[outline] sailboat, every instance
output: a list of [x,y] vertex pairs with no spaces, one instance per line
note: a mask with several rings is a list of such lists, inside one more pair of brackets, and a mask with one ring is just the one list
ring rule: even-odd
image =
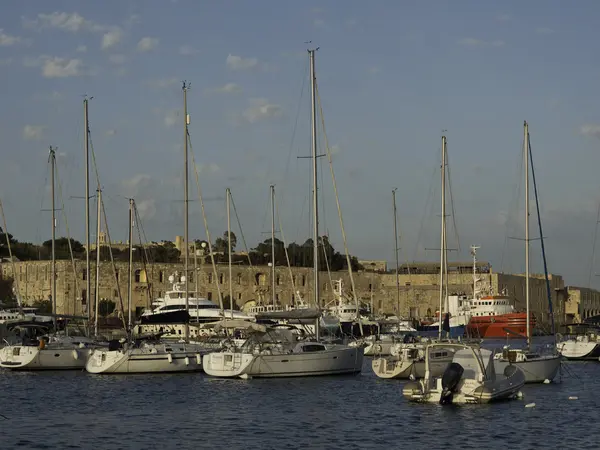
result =
[[19,326],[22,339],[20,345],[7,345],[0,352],[0,367],[16,370],[50,370],[83,369],[86,363],[89,350],[95,344],[93,339],[85,337],[78,337],[59,335],[57,330],[56,283],[55,234],[56,230],[55,205],[55,172],[56,156],[54,147],[50,147],[49,160],[51,167],[51,194],[52,234],[51,245],[52,251],[51,278],[51,292],[53,327],[53,333],[48,333],[48,328],[35,324],[28,324]]
[[[180,279],[185,286],[185,307],[188,317],[186,324],[185,343],[163,342],[153,337],[133,339],[132,330],[132,270],[134,207],[134,199],[129,200],[129,267],[128,290],[128,339],[123,341],[110,341],[108,349],[95,350],[90,354],[86,367],[87,372],[98,374],[121,373],[147,373],[188,372],[201,370],[202,357],[201,346],[189,343],[189,299],[190,295],[188,277],[184,276]],[[185,274],[189,274],[188,265],[189,254],[188,237],[188,133],[189,118],[187,112],[187,93],[188,85],[184,81],[183,86],[185,137],[185,161],[184,188],[185,206],[184,219],[185,229],[184,233],[185,249]]]
[[311,320],[315,325],[315,338],[305,339],[294,330],[277,328],[254,329],[240,348],[233,348],[207,354],[203,358],[203,369],[210,376],[233,378],[310,376],[361,373],[364,355],[363,349],[344,345],[323,343],[319,338],[319,321],[321,314],[319,291],[319,234],[317,176],[316,93],[316,83],[314,63],[315,50],[308,50],[310,64],[312,119],[313,206],[313,271],[314,275],[313,284],[315,309],[301,309],[293,311],[277,311],[263,317],[271,316],[275,319],[293,319],[300,316],[304,319]]
[[[416,378],[425,376],[428,357],[426,347],[431,344],[431,340],[427,339],[420,340],[407,334],[404,342],[393,344],[390,349],[391,356],[376,358],[372,360],[372,369],[379,378]],[[446,216],[445,180],[446,162],[446,137],[442,135],[441,158],[441,182],[442,186],[441,197],[441,232],[439,305],[440,317],[442,317],[442,312],[445,304],[446,310],[444,319],[435,324],[438,340],[441,341],[445,332],[447,337],[451,337],[450,317],[448,313],[447,270]],[[447,348],[442,346],[439,350],[430,355],[429,373],[433,376],[440,376],[452,361],[455,351],[451,346]]]
[[[508,365],[516,365],[524,372],[527,383],[535,383],[551,381],[557,376],[561,363],[561,356],[556,350],[556,345],[553,346],[553,353],[546,355],[531,351],[531,329],[530,322],[528,319],[526,329],[527,349],[515,349],[505,346],[502,352],[495,355],[495,367],[502,372]],[[530,318],[530,297],[529,276],[530,272],[529,243],[529,168],[531,159],[528,124],[525,120],[524,125],[524,142],[523,146],[525,174],[525,263],[526,269],[525,278],[526,314]],[[538,219],[546,279],[546,284],[550,309],[552,304],[550,289],[546,267],[545,255],[537,195],[537,189],[535,185],[535,174],[532,167],[532,171],[535,193]],[[554,320],[552,316],[552,324]]]

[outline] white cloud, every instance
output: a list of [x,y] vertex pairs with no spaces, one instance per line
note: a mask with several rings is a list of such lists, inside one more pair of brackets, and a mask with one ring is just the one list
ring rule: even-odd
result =
[[201,163],[200,165],[199,163],[199,173],[217,173],[221,171],[221,169],[218,165],[214,163],[210,163],[206,164]]
[[159,42],[160,41],[156,38],[148,37],[144,37],[138,42],[137,46],[137,50],[141,52],[145,52],[150,51],[157,47]]
[[60,78],[65,77],[80,76],[84,74],[83,62],[79,59],[69,59],[57,57],[50,58],[46,58],[43,64],[42,71],[42,75],[47,78]]
[[115,28],[109,31],[103,35],[101,42],[101,49],[106,50],[111,48],[118,44],[121,40],[123,36],[122,32],[120,28]]
[[171,110],[167,111],[164,117],[164,124],[168,127],[170,127],[174,125],[179,119],[179,111],[177,110]]
[[322,19],[321,19],[318,18],[313,20],[313,25],[318,28],[323,28],[325,25],[325,21]]
[[44,28],[54,28],[71,32],[77,32],[94,26],[92,22],[88,21],[78,13],[55,12],[48,14],[41,13],[36,17],[38,18],[26,23],[33,28],[41,29]]
[[546,27],[538,27],[534,30],[539,34],[550,34],[554,33],[554,30],[550,28]]
[[334,145],[330,147],[330,151],[332,155],[335,155],[340,153],[341,152],[341,148],[340,148],[339,144],[334,144]]
[[22,132],[23,139],[28,140],[41,140],[43,136],[46,126],[40,125],[25,125]]
[[142,220],[147,220],[151,219],[155,217],[157,212],[156,204],[155,199],[152,198],[136,201],[136,208],[139,215]]
[[109,56],[109,61],[112,63],[116,65],[124,64],[126,62],[126,58],[125,55],[119,54],[113,54]]
[[12,36],[7,34],[2,30],[4,29],[0,29],[0,46],[11,46],[21,42],[21,38],[16,36]]
[[80,53],[84,53],[87,52],[87,46],[85,45],[80,45],[76,48],[76,52]]
[[213,91],[217,93],[231,94],[234,93],[241,93],[242,91],[242,87],[235,83],[226,83],[226,84],[220,87],[214,89]]
[[114,136],[116,134],[116,130],[112,129],[110,129],[106,131],[106,135],[110,137]]
[[475,38],[463,38],[458,41],[459,44],[462,45],[474,47],[486,47],[484,46],[500,47],[504,45],[504,41],[500,40],[487,41]]
[[149,80],[144,82],[144,84],[150,87],[154,88],[158,88],[160,89],[169,87],[175,85],[181,81],[179,79],[175,77],[170,77],[172,78],[163,79]]
[[196,49],[191,46],[187,45],[184,45],[179,48],[179,54],[185,56],[191,56],[195,55],[199,53],[199,50]]
[[242,70],[254,68],[258,65],[258,58],[245,58],[235,55],[229,54],[226,59],[226,64],[228,68],[235,70]]
[[600,125],[598,124],[587,124],[580,127],[580,133],[586,136],[590,136],[598,138],[600,138]]
[[256,98],[248,100],[252,105],[241,114],[248,122],[252,123],[273,118],[280,117],[283,113],[281,106],[271,103],[266,99],[262,98]]

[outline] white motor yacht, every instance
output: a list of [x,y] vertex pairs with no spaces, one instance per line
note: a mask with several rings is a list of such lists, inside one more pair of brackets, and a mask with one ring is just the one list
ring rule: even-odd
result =
[[[497,373],[494,366],[494,355],[492,351],[475,346],[461,344],[447,344],[435,343],[426,347],[426,375],[424,379],[407,383],[403,389],[403,394],[406,399],[413,402],[448,404],[478,404],[515,398],[525,382],[525,375],[518,366],[510,365],[505,368],[503,373]],[[452,345],[456,350],[453,360],[441,377],[435,377],[430,373],[430,353],[448,345]]]

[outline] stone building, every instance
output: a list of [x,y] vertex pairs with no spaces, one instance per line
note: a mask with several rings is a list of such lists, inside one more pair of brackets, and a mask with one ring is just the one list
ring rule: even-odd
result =
[[[413,263],[408,267],[402,266],[397,286],[395,273],[383,273],[372,271],[360,271],[352,275],[358,299],[376,312],[399,314],[405,317],[419,318],[435,314],[439,304],[439,263]],[[76,260],[74,264],[69,261],[57,261],[57,311],[65,314],[86,315],[90,297],[86,291],[85,261]],[[143,263],[133,263],[132,305],[138,313],[150,304],[151,299],[162,296],[170,287],[169,276],[176,273],[183,274],[183,263],[157,263],[144,267]],[[271,302],[271,267],[233,266],[231,290],[234,302],[239,308],[250,302]],[[51,292],[51,261],[27,261],[15,263],[15,286],[24,302],[29,304],[48,298]],[[309,303],[314,297],[312,268],[299,268],[275,267],[275,300],[282,305],[294,303],[296,291]],[[218,264],[216,268],[200,262],[196,271],[190,266],[189,283],[191,292],[197,290],[200,295],[218,302],[220,292],[224,299],[229,296],[228,268],[226,264]],[[127,309],[128,262],[117,262],[115,271],[110,262],[101,262],[98,298],[114,300],[119,310],[121,301]],[[493,273],[489,264],[478,262],[478,276],[484,278],[496,292],[504,292],[514,299],[517,310],[525,310],[525,277],[521,274]],[[472,263],[449,263],[448,294],[473,294],[473,274]],[[549,323],[548,303],[544,277],[540,275],[530,275],[530,307],[540,322]],[[555,319],[558,324],[564,323],[568,308],[575,294],[561,295],[565,290],[561,275],[551,275],[550,283]],[[348,272],[320,273],[319,296],[324,307],[335,300],[332,281],[341,279],[346,293],[350,293],[352,284]],[[0,275],[13,278],[12,263],[0,263]],[[93,262],[90,277],[92,295],[95,290],[95,265]],[[593,303],[597,306],[583,306],[591,311],[600,311],[600,303]],[[600,302],[600,293],[594,291],[595,298]]]
[[594,289],[582,287],[571,286],[567,286],[566,290],[568,295],[565,305],[565,312],[567,320],[567,323],[580,323],[586,319],[600,314],[600,292]]

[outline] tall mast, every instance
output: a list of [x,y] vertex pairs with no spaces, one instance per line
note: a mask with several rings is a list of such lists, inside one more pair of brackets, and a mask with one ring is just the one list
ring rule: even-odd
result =
[[95,289],[95,311],[94,330],[94,334],[97,338],[98,334],[98,321],[99,307],[100,267],[100,242],[101,224],[102,196],[100,186],[98,186],[96,191],[97,207],[97,219],[96,242],[96,266]]
[[[185,303],[186,311],[189,315],[189,257],[188,234],[189,217],[188,180],[188,131],[189,119],[187,111],[187,91],[190,85],[184,81],[182,86],[183,94],[184,118],[184,217],[184,234],[185,256],[184,262],[185,282]],[[185,339],[187,343],[189,340],[189,323],[186,321],[185,334]]]
[[90,261],[90,209],[89,200],[90,196],[89,191],[89,130],[88,107],[88,100],[86,97],[83,102],[84,106],[84,118],[85,136],[84,141],[85,163],[85,209],[86,243],[86,299],[88,322],[88,327],[91,316],[91,307],[90,303],[91,293],[91,285],[90,274],[91,270]]
[[[314,59],[316,49],[308,50],[310,65],[311,110],[311,133],[312,137],[311,141],[313,165],[313,256],[314,300],[316,308],[320,311],[319,286],[318,240],[319,236],[318,205],[318,180],[317,149],[316,94],[315,57]],[[319,338],[319,323],[317,319],[315,327],[316,337]]]
[[396,313],[399,318],[400,312],[400,293],[399,270],[399,262],[398,253],[399,249],[398,244],[397,218],[396,195],[397,187],[392,190],[393,203],[394,225],[395,249],[395,256],[396,268],[395,272],[396,278]]
[[526,121],[524,121],[524,145],[523,149],[525,162],[525,235],[525,258],[526,274],[525,287],[527,324],[526,328],[527,342],[528,348],[530,345],[530,304],[529,300],[530,296],[529,277],[530,264],[529,257],[529,160],[528,156],[529,152],[528,143],[528,125]]
[[471,248],[471,254],[473,258],[473,299],[475,299],[477,294],[477,260],[476,256],[477,250],[481,247],[473,245],[469,248]]
[[439,316],[438,325],[439,323],[438,336],[440,340],[442,336],[442,324],[443,320],[442,311],[444,304],[444,294],[445,266],[446,258],[445,254],[446,240],[446,213],[445,190],[445,177],[446,155],[446,137],[442,135],[441,160],[442,161],[441,168],[441,236],[440,259],[440,282],[439,305]]
[[232,270],[232,256],[231,233],[230,211],[231,195],[231,191],[229,187],[226,190],[227,228],[228,252],[228,260],[229,282],[229,288],[230,310],[232,320],[234,316],[233,307],[233,293]]
[[132,324],[132,297],[133,275],[133,246],[132,242],[133,238],[134,210],[134,199],[129,199],[129,238],[128,242],[129,246],[129,255],[128,278],[128,334],[131,338]]
[[51,204],[52,224],[51,247],[51,256],[52,260],[51,267],[51,284],[52,306],[54,331],[57,331],[56,315],[57,311],[56,304],[56,266],[55,243],[56,226],[55,209],[55,165],[56,161],[55,156],[55,149],[51,146],[49,147],[51,168]]
[[271,279],[272,301],[274,307],[276,304],[276,295],[275,288],[276,284],[275,259],[275,208],[274,201],[275,189],[274,185],[270,185],[271,209]]

